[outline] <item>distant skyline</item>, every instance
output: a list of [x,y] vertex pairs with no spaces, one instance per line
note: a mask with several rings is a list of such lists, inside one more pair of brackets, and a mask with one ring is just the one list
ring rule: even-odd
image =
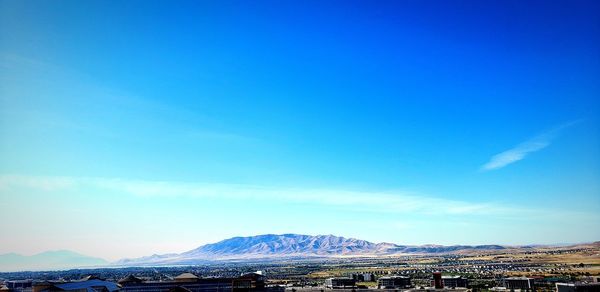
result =
[[498,244],[513,245],[592,242],[600,239],[600,3],[595,1],[151,1],[0,1],[0,231],[0,254],[14,252],[29,255],[49,250],[68,250],[109,260],[183,251],[231,237],[264,234],[327,234],[401,244]]

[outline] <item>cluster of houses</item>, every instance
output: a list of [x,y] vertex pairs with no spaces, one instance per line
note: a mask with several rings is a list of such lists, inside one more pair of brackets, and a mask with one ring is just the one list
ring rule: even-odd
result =
[[[464,277],[455,275],[443,275],[438,272],[433,272],[430,287],[423,287],[415,288],[411,282],[411,278],[407,276],[399,276],[401,275],[379,277],[377,280],[377,289],[394,291],[419,292],[450,291],[466,291],[470,290],[468,279]],[[528,291],[532,292],[536,291],[535,279],[526,277],[508,277],[502,281],[503,286],[491,288],[487,290],[498,292],[523,292]],[[571,283],[555,283],[556,292],[600,292],[600,284],[597,277],[586,281]],[[346,289],[354,291],[358,291],[368,288],[357,285],[356,276],[351,277],[339,277],[326,279],[325,286],[328,289]],[[308,290],[315,290],[313,287]]]
[[244,274],[238,277],[230,278],[219,277],[209,278],[202,278],[190,273],[184,273],[171,280],[165,281],[147,281],[134,276],[130,275],[116,282],[108,281],[96,277],[90,276],[77,281],[71,281],[67,282],[61,281],[6,281],[0,289],[0,292],[241,292],[264,291],[274,290],[265,286],[265,276],[259,272]]
[[[410,277],[397,275],[379,277],[377,280],[373,274],[356,274],[351,277],[337,277],[326,279],[324,286],[307,288],[274,286],[266,285],[266,279],[264,274],[260,272],[242,274],[238,277],[199,277],[190,273],[183,273],[174,278],[167,281],[149,281],[130,275],[116,282],[108,281],[93,276],[89,276],[77,281],[6,281],[0,288],[0,292],[282,292],[286,291],[293,292],[301,291],[306,292],[323,292],[327,289],[335,289],[341,292],[345,290],[356,292],[364,290],[379,290],[411,292],[439,292],[446,291],[451,292],[470,291],[468,279],[461,276],[442,275],[439,271],[433,273],[430,287],[414,288]],[[533,278],[521,277],[510,277],[504,279],[502,287],[494,287],[487,290],[495,292],[515,292],[536,291],[536,284]],[[600,292],[600,284],[597,277],[584,282],[570,283],[556,283],[556,292]],[[357,284],[357,282],[374,282],[377,281],[377,287],[368,288]]]
[[[433,273],[433,278],[431,282],[432,289],[439,289],[467,290],[468,286],[468,279],[461,276],[442,276],[441,273]],[[377,289],[390,290],[416,290],[423,291],[420,289],[414,289],[410,277],[398,275],[394,275],[392,276],[385,276],[377,278]],[[330,278],[325,280],[325,287],[331,289],[344,289],[367,288],[357,286],[356,277],[342,277]]]

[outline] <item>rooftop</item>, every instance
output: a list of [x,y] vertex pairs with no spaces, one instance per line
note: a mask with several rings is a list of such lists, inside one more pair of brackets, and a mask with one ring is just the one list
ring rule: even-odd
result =
[[199,279],[199,277],[191,273],[183,273],[173,278],[177,280],[188,279]]
[[463,277],[459,275],[454,275],[456,276],[442,276],[442,279],[460,279]]
[[381,277],[378,279],[407,279],[411,277],[405,276],[395,275],[393,276],[387,276]]
[[132,275],[128,275],[128,276],[118,281],[119,284],[126,283],[139,283],[143,282],[143,280],[139,278]]
[[94,280],[81,281],[64,283],[60,284],[56,284],[53,286],[66,291],[77,290],[86,290],[89,292],[95,292],[94,287],[105,287],[109,292],[118,291],[119,289],[118,285],[115,283],[101,280],[97,279],[92,279]]

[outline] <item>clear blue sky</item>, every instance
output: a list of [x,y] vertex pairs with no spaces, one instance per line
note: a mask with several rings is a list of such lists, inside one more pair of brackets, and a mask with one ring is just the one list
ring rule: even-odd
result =
[[599,1],[126,1],[0,1],[0,7],[0,229],[3,233],[0,252],[33,253],[51,249],[68,249],[109,259],[188,250],[202,244],[233,236],[266,233],[330,234],[403,244],[516,244],[600,241],[600,7]]

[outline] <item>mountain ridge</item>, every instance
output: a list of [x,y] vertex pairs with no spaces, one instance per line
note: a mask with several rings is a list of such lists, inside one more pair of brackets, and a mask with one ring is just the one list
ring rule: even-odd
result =
[[[53,270],[75,268],[144,266],[191,265],[222,261],[227,261],[295,259],[314,259],[338,257],[371,256],[388,256],[418,254],[449,254],[453,253],[491,251],[497,250],[549,248],[566,245],[527,245],[519,246],[489,245],[452,245],[448,246],[431,244],[421,245],[401,245],[387,242],[375,243],[364,240],[330,235],[307,235],[288,233],[284,234],[267,234],[252,236],[238,236],[212,243],[202,245],[194,249],[180,253],[155,254],[136,258],[126,258],[110,263],[100,258],[92,257],[67,250],[59,250],[47,251],[29,256],[12,253],[0,254],[0,271]],[[588,246],[600,246],[600,241],[588,243],[572,244],[567,246],[573,247]]]
[[89,256],[68,250],[51,250],[29,255],[22,255],[14,252],[2,254],[0,254],[0,271],[14,271],[37,270],[66,269],[107,265],[110,263],[103,259]]
[[500,250],[508,247],[500,245],[454,245],[450,246],[436,245],[400,245],[386,242],[376,243],[360,239],[330,235],[308,235],[288,233],[284,234],[266,234],[251,236],[238,236],[203,245],[191,250],[176,254],[155,255],[138,258],[118,260],[114,265],[168,265],[201,263],[207,261],[255,259],[268,258],[307,258],[353,256],[386,256],[402,254],[429,254],[450,253],[468,250]]

